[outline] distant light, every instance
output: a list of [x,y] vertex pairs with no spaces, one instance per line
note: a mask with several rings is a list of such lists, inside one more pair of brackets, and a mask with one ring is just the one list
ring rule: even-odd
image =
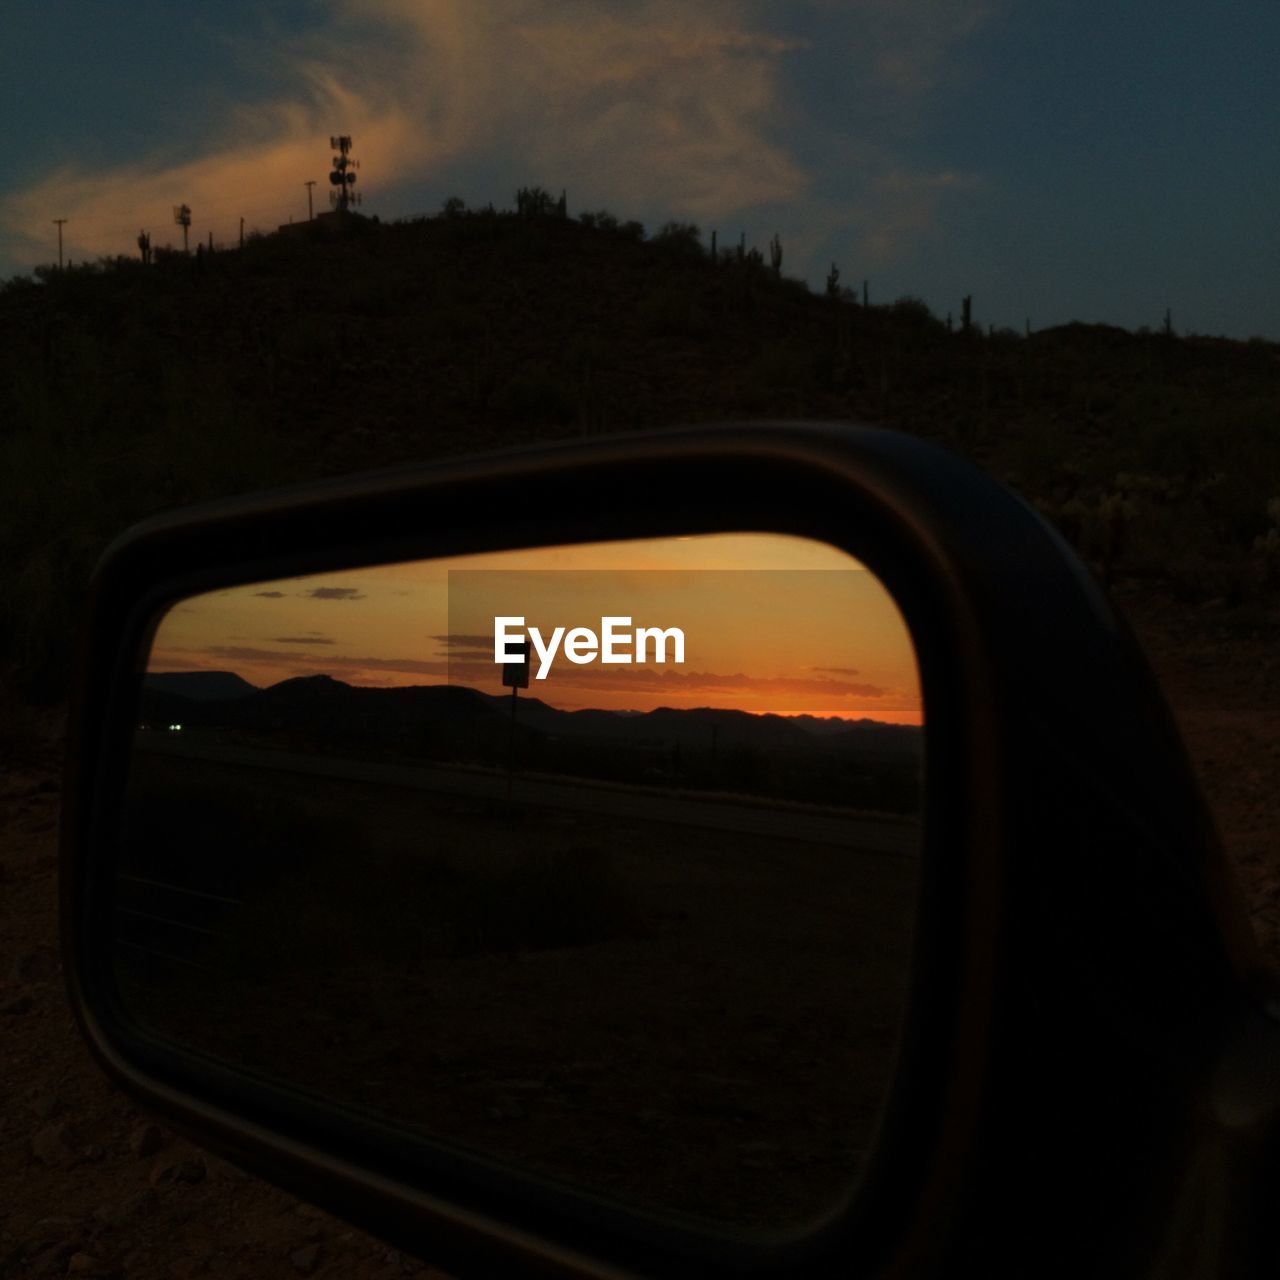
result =
[[179,724],[169,724],[169,731],[181,731],[183,725]]

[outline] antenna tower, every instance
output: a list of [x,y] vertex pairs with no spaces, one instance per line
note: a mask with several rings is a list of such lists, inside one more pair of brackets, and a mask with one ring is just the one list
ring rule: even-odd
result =
[[350,188],[355,184],[357,176],[355,172],[359,167],[359,162],[349,157],[353,139],[348,135],[330,137],[330,145],[338,154],[333,156],[333,169],[329,176],[331,186],[337,189],[330,191],[330,203],[340,213],[346,213],[352,205],[362,203],[361,196]]
[[182,227],[184,238],[184,253],[189,252],[188,241],[189,229],[191,225],[191,208],[185,204],[174,206],[174,222]]

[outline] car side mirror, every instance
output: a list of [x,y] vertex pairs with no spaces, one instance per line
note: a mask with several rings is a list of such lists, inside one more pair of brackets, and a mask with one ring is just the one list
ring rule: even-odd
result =
[[94,578],[80,641],[62,828],[63,946],[74,1007],[89,1045],[116,1081],[206,1144],[460,1274],[697,1275],[944,1274],[970,1262],[1005,1270],[1052,1237],[1063,1273],[1092,1266],[1101,1238],[1120,1275],[1191,1255],[1173,1209],[1198,1198],[1197,1170],[1243,1142],[1227,1181],[1253,1195],[1274,1152],[1275,1078],[1240,1063],[1277,1062],[1267,983],[1169,715],[1132,639],[1068,548],[1035,512],[967,463],[913,438],[853,425],[746,424],[601,441],[373,474],[178,512],[137,526],[110,548]]

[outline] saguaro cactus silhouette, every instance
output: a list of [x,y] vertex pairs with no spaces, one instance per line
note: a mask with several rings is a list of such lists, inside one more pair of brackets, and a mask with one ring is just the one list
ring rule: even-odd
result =
[[775,275],[780,275],[783,258],[783,251],[779,235],[776,231],[770,242],[770,262]]

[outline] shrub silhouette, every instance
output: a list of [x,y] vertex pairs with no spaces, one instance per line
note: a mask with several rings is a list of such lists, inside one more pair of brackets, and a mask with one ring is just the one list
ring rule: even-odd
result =
[[672,221],[665,224],[651,237],[653,245],[668,255],[684,261],[696,261],[704,259],[706,255],[701,244],[699,227],[690,223]]

